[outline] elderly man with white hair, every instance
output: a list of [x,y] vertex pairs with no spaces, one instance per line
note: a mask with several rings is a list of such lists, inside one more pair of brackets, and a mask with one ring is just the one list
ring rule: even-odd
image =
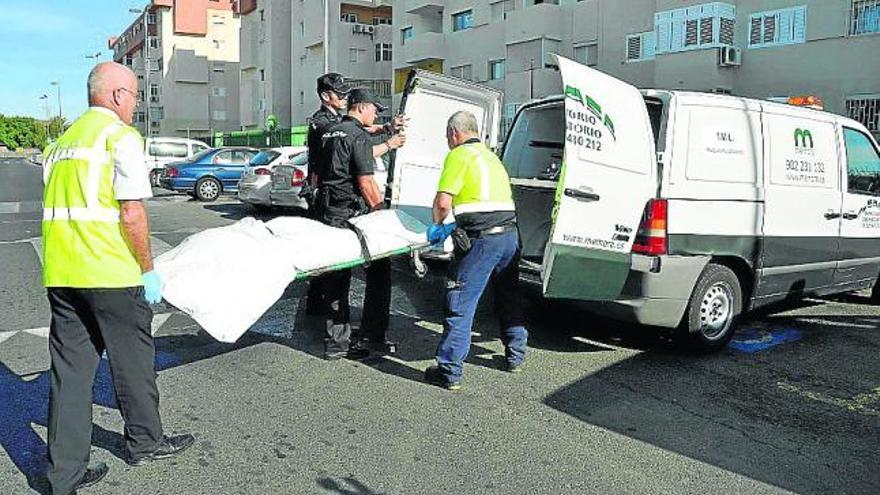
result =
[[108,62],[95,65],[88,78],[89,108],[45,151],[43,228],[44,278],[51,310],[49,346],[51,360],[48,433],[48,480],[54,494],[68,495],[103,478],[109,469],[104,462],[88,466],[92,427],[92,386],[103,352],[107,352],[116,399],[125,424],[124,432],[129,464],[136,466],[175,455],[193,444],[193,435],[164,436],[158,408],[159,400],[154,363],[155,349],[151,331],[152,312],[149,303],[161,301],[162,282],[154,270],[150,247],[148,215],[142,200],[152,196],[140,133],[130,126],[137,102],[137,79],[132,71],[118,63]]
[[[501,338],[505,348],[505,369],[510,372],[519,372],[526,354],[527,336],[518,287],[520,250],[518,230],[509,177],[500,159],[480,141],[479,127],[474,114],[461,110],[452,115],[447,124],[447,142],[451,150],[445,159],[433,208],[433,224],[428,231],[428,241],[441,244],[451,233],[454,243],[454,260],[450,269],[443,334],[436,353],[437,366],[429,367],[424,374],[427,382],[455,391],[461,387],[463,363],[469,352],[473,320],[479,299],[490,282],[494,284],[496,311],[500,320]],[[454,212],[455,223],[444,223],[450,211]]]

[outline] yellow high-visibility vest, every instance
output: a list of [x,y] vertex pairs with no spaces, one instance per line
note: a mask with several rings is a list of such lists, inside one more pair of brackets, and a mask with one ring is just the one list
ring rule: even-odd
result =
[[450,151],[445,159],[439,183],[438,190],[453,195],[452,204],[455,215],[470,213],[509,211],[515,211],[509,177],[500,159],[481,142],[467,142]]
[[121,230],[119,204],[115,197],[113,185],[114,170],[113,155],[117,141],[133,135],[142,143],[142,138],[136,129],[124,124],[113,112],[91,108],[75,121],[59,139],[45,150],[42,235],[43,239],[44,283],[46,287],[99,288],[122,288],[142,285],[141,269]]

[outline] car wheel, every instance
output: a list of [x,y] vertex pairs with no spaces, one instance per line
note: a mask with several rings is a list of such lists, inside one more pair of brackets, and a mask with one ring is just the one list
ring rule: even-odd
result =
[[710,263],[704,269],[692,294],[679,329],[679,342],[689,350],[702,353],[718,351],[727,345],[734,333],[735,322],[742,309],[742,290],[736,274],[726,266]]
[[153,169],[150,171],[149,178],[150,182],[153,187],[160,187],[160,170],[158,169]]
[[219,181],[211,177],[206,177],[201,179],[196,183],[195,190],[195,195],[200,201],[207,202],[215,201],[219,196],[221,192],[221,185]]

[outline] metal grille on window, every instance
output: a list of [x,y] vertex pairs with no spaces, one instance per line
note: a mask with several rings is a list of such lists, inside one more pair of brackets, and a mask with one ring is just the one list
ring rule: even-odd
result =
[[762,17],[752,17],[750,25],[750,38],[749,45],[756,45],[761,44],[762,40]]
[[846,99],[846,106],[849,117],[862,123],[870,131],[876,135],[880,134],[880,95],[875,96],[851,98]]
[[763,25],[764,29],[763,38],[763,43],[773,43],[776,39],[776,16],[768,16],[764,18]]
[[728,45],[734,45],[735,37],[735,19],[721,18],[720,21],[720,29],[719,40],[721,44]]
[[857,35],[880,32],[880,0],[854,0],[852,6],[850,28],[850,35]]
[[705,17],[700,20],[700,44],[710,44],[714,42],[713,17]]
[[641,36],[635,35],[637,36],[632,36],[627,39],[627,60],[636,60],[640,59],[641,53],[641,43],[642,41]]
[[697,45],[698,41],[698,24],[697,20],[688,20],[686,23],[685,46],[692,46]]

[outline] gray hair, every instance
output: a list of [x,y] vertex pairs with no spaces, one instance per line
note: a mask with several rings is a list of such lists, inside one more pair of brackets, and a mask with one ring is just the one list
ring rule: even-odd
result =
[[466,133],[479,134],[479,126],[476,118],[473,113],[464,110],[455,112],[448,120],[447,127],[452,130],[462,133]]
[[90,72],[88,76],[87,83],[88,96],[90,101],[101,95],[105,88],[104,89],[105,82],[100,70],[99,71],[100,64],[97,64]]

